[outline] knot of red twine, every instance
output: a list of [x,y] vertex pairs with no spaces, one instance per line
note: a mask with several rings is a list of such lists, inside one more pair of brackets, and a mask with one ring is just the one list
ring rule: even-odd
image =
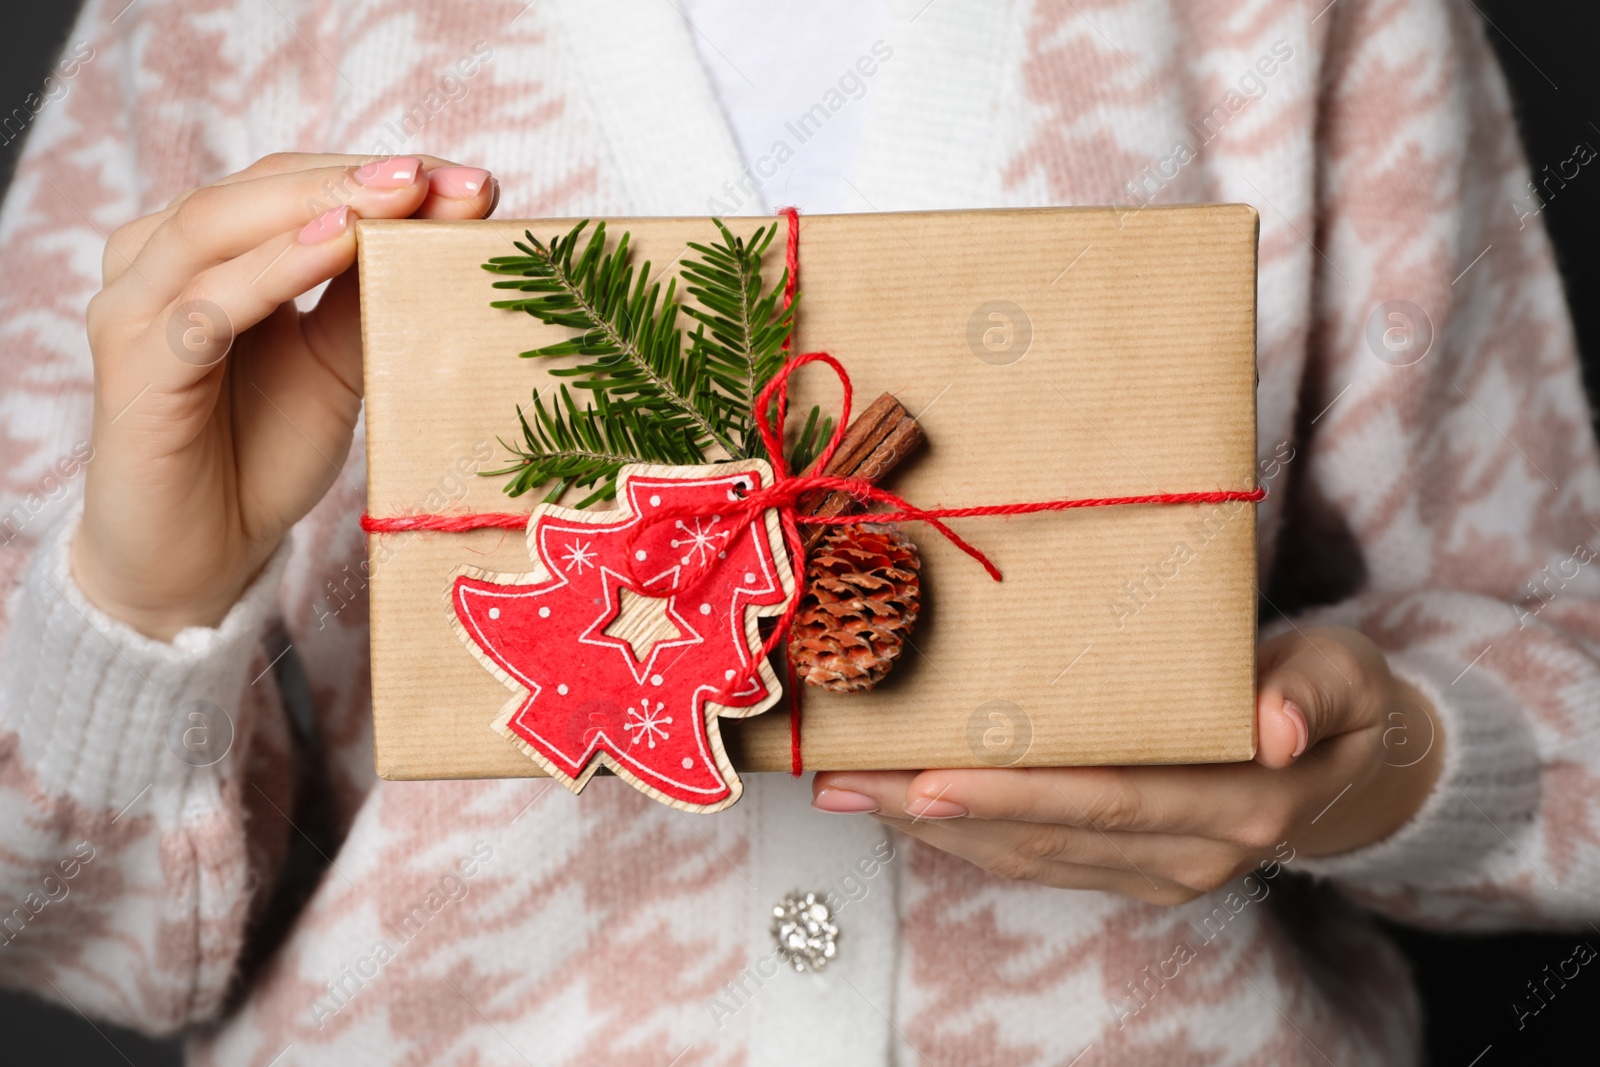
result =
[[[841,443],[850,418],[853,392],[849,375],[839,361],[825,352],[810,352],[788,360],[761,391],[752,410],[773,474],[773,483],[751,489],[738,499],[697,505],[678,505],[654,511],[630,535],[626,557],[632,567],[633,545],[657,524],[717,514],[733,519],[727,536],[730,545],[769,510],[777,512],[794,574],[793,589],[768,638],[743,674],[731,680],[713,700],[741,690],[760,669],[761,665],[786,639],[804,597],[806,555],[798,525],[845,525],[873,522],[922,521],[932,526],[963,551],[978,561],[995,581],[1003,580],[1001,572],[985,555],[942,522],[940,516],[972,509],[921,509],[865,480],[821,475],[791,475],[781,442],[790,375],[809,363],[822,362],[833,368],[842,386],[840,413],[829,441],[818,457],[816,468],[824,471]],[[823,517],[799,512],[799,499],[817,490],[846,492],[860,502],[883,504],[895,510],[888,513],[848,514]],[[796,777],[803,773],[800,738],[800,689],[791,658],[785,653],[790,701],[791,769]],[[679,570],[665,593],[673,594],[694,586],[715,564],[709,556]],[[770,417],[775,404],[778,417]]]
[[[658,523],[716,513],[734,518],[728,540],[730,544],[769,509],[777,512],[795,576],[793,590],[769,637],[743,676],[733,679],[718,696],[725,696],[743,687],[760,669],[760,664],[784,642],[804,596],[805,552],[798,525],[924,522],[982,565],[995,582],[1003,580],[1001,572],[988,557],[945,524],[942,519],[1020,515],[1109,506],[1258,502],[1266,497],[1265,488],[1067,499],[963,507],[921,508],[865,480],[821,475],[792,475],[787,467],[782,441],[790,376],[805,365],[819,361],[831,367],[839,378],[843,392],[839,419],[815,466],[824,471],[841,443],[851,415],[852,384],[840,361],[820,350],[789,359],[760,392],[752,411],[774,475],[772,484],[754,488],[739,499],[701,506],[683,505],[655,510],[630,536],[630,546]],[[386,517],[362,516],[361,528],[368,533],[415,532],[462,532],[480,529],[526,529],[530,516],[524,513],[484,513],[469,515],[428,514]],[[845,492],[863,504],[885,505],[888,511],[822,516],[799,513],[799,499],[817,490]],[[792,661],[785,655],[790,691],[791,772],[797,777],[803,773],[800,726],[800,692]],[[780,210],[788,222],[786,253],[788,271],[783,300],[785,311],[793,304],[798,274],[798,213],[793,207]],[[667,593],[681,592],[705,576],[712,564],[708,558],[679,571]]]

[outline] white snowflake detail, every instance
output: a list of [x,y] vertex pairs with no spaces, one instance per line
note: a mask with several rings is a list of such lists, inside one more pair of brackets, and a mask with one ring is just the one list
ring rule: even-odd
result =
[[[657,702],[653,712],[650,708],[650,699],[644,698],[639,708],[629,708],[628,719],[624,727],[630,736],[630,745],[646,740],[650,749],[655,749],[657,734],[663,741],[669,737],[664,727],[673,721],[672,716],[663,716],[659,713],[665,708],[663,703]],[[633,732],[638,730],[637,737]]]
[[727,541],[730,532],[714,530],[720,521],[720,517],[713,516],[708,524],[702,522],[701,518],[695,518],[693,528],[685,524],[683,520],[676,521],[676,527],[687,535],[684,539],[673,539],[669,544],[675,548],[686,548],[686,554],[680,558],[680,564],[686,565],[698,554],[702,563],[707,562],[717,550],[715,542],[718,538]]
[[566,566],[566,570],[570,571],[575,568],[580,575],[584,566],[591,567],[595,566],[594,560],[597,554],[591,549],[592,542],[583,543],[576,540],[567,545],[568,554],[561,559]]

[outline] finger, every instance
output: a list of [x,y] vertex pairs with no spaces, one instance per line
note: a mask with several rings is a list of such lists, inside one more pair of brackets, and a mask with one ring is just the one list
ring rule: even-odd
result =
[[278,234],[296,231],[332,207],[344,205],[363,218],[407,217],[421,204],[427,193],[427,180],[417,157],[401,157],[362,167],[330,167],[261,177],[198,189],[155,229],[108,293],[119,307],[148,314],[168,304],[198,273],[241,255]]
[[362,374],[362,346],[358,274],[353,267],[335,277],[321,296],[316,306],[302,317],[302,333],[313,357],[330,371],[355,396],[360,397],[365,389]]
[[[1191,767],[996,768],[933,770],[917,774],[898,798],[879,794],[884,813],[901,812],[920,819],[971,818],[1059,824],[1104,831],[1173,833],[1234,841],[1238,828],[1259,821],[1263,788],[1256,765],[1245,764]],[[838,772],[831,783],[835,788],[869,791],[875,788],[860,772]]]
[[102,253],[102,288],[109,286],[125,273],[150,236],[170,214],[169,210],[136,219],[120,227],[111,234]]
[[[1254,860],[1252,854],[1234,845],[1210,839],[1171,834],[1106,832],[1054,824],[958,818],[939,821],[938,825],[955,833],[988,839],[1033,859],[1120,870],[1206,892],[1220,887]],[[881,815],[877,818],[895,825],[912,820]]]
[[1057,888],[1111,892],[1157,904],[1176,905],[1195,899],[1199,894],[1196,890],[1134,871],[1062,862],[1028,856],[994,840],[962,834],[940,822],[882,819],[882,821],[945,852],[972,863],[991,875],[1012,880],[1028,881]]
[[[156,228],[202,186],[195,186],[180,192],[161,210],[131,221],[113,233],[107,244],[102,263],[102,285],[108,285],[122,275]],[[226,185],[276,175],[330,167],[360,167],[384,157],[337,153],[307,153],[285,152],[264,156],[240,171],[225,176],[209,184]],[[425,154],[418,154],[424,170],[430,173],[438,169],[458,166],[452,161]]]
[[1257,721],[1258,741],[1256,761],[1269,768],[1284,769],[1324,739],[1373,726],[1376,708],[1372,680],[1388,676],[1387,666],[1381,652],[1370,641],[1353,631],[1312,628],[1287,634],[1264,643],[1258,651]]
[[903,812],[907,790],[918,773],[913,771],[875,771],[871,772],[818,772],[813,779],[813,806],[819,810],[839,814],[859,814],[881,811],[898,814]]
[[[315,153],[279,152],[262,157],[240,171],[234,172],[207,184],[214,185],[226,185],[276,175],[333,167],[362,167],[381,161],[398,157],[344,153]],[[413,157],[421,160],[423,169],[427,171],[460,165],[454,161],[417,152]],[[187,189],[175,197],[160,214],[168,213],[204,185]]]
[[[396,157],[342,153],[313,153],[281,152],[262,157],[244,169],[221,179],[215,184],[225,184],[272,175],[331,167],[361,167],[373,162]],[[422,160],[423,169],[428,171],[459,165],[455,161],[416,152],[413,157]]]
[[[436,156],[417,154],[428,181],[428,192],[422,204],[414,213],[414,217],[434,219],[483,218],[492,212],[499,195],[499,183],[487,169],[466,166]],[[346,154],[279,153],[264,158],[242,172],[224,178],[213,184],[225,185],[276,174],[291,173],[331,166],[356,167],[357,171],[387,158]]]
[[429,219],[474,219],[485,218],[491,213],[498,198],[498,183],[485,169],[451,165],[428,173],[429,193],[413,217]]
[[[238,333],[251,328],[294,297],[349,269],[355,258],[354,214],[345,206],[324,213],[299,230],[279,235],[246,253],[198,274],[167,310],[149,326],[126,369],[129,375],[166,390],[177,389],[201,378],[226,355]],[[195,307],[205,312],[187,318]],[[171,324],[175,318],[182,320],[178,329]]]

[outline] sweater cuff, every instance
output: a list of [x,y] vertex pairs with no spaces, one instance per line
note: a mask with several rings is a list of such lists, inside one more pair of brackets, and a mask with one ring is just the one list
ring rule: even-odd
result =
[[[1427,695],[1435,711],[1435,745],[1444,745],[1444,760],[1436,786],[1414,817],[1383,841],[1341,854],[1300,860],[1295,866],[1317,877],[1330,878],[1381,895],[1408,889],[1451,889],[1482,878],[1488,857],[1523,840],[1536,819],[1540,797],[1540,760],[1526,715],[1515,699],[1497,685],[1488,671],[1426,653],[1391,654],[1387,657],[1393,673]],[[1388,762],[1402,766],[1416,758],[1397,747],[1385,750]]]
[[[91,812],[126,809],[148,789],[184,784],[197,766],[224,765],[248,672],[275,609],[276,592],[291,548],[287,537],[260,574],[218,626],[185,628],[169,642],[156,641],[106,614],[87,600],[71,575],[68,552],[82,509],[77,507],[48,533],[27,565],[9,608],[9,624],[0,657],[0,729],[14,734],[34,785],[50,796],[65,796]],[[196,740],[209,742],[196,751]]]

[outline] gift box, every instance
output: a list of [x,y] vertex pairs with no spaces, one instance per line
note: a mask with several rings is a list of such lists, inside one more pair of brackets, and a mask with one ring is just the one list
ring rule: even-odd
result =
[[[918,421],[927,440],[884,483],[907,502],[926,508],[1226,492],[1220,503],[1152,502],[947,520],[1001,572],[1001,581],[923,523],[903,526],[921,552],[922,607],[906,649],[888,678],[867,693],[837,694],[806,686],[798,725],[782,701],[723,712],[716,756],[742,771],[1225,762],[1254,755],[1255,504],[1255,367],[1256,215],[1248,206],[1227,205],[800,216],[793,352],[827,351],[847,369],[860,410],[871,397],[890,392]],[[576,219],[453,222],[365,220],[358,224],[365,359],[369,515],[531,513],[543,493],[507,497],[504,469],[534,395],[551,404],[571,359],[518,357],[579,332],[491,302],[507,298],[483,264],[570,231]],[[527,678],[467,640],[468,610],[452,608],[464,575],[534,576],[542,572],[531,540],[511,528],[374,532],[369,541],[373,713],[378,774],[391,780],[541,775],[542,764],[504,728],[508,708],[531,697],[553,701],[553,678]],[[663,284],[679,275],[687,247],[719,236],[709,218],[605,219],[611,248],[626,233],[633,262]],[[801,568],[769,515],[750,527],[776,592],[761,612],[777,611]],[[791,375],[790,412],[838,412],[840,383],[823,368],[807,366]],[[785,268],[783,219],[724,219],[735,236],[780,227],[761,262],[769,286]],[[775,699],[786,685],[781,667],[767,675]],[[727,467],[771,478],[758,461]],[[606,503],[575,521],[606,521]],[[737,626],[757,636],[756,608]],[[649,727],[619,743],[654,742]],[[624,614],[640,599],[618,591]]]

